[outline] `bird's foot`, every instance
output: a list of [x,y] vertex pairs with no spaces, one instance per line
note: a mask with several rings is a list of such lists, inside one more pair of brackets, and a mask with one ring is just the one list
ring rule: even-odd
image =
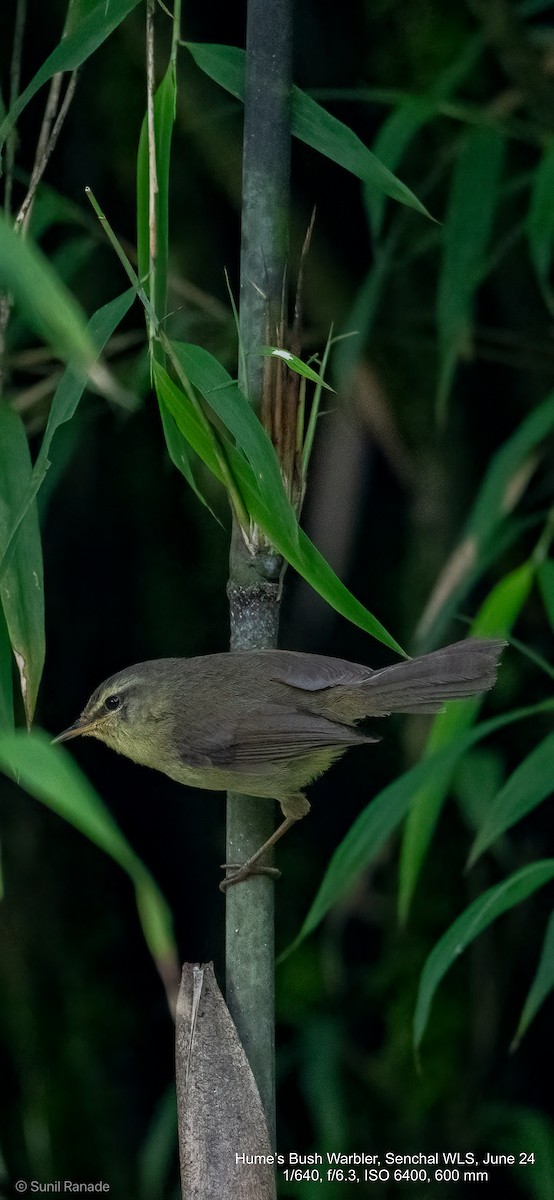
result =
[[222,870],[234,872],[220,882],[219,888],[224,894],[230,885],[238,883],[256,875],[265,875],[275,880],[279,878],[281,874],[279,869],[261,864],[249,864],[248,862],[243,864],[221,864]]

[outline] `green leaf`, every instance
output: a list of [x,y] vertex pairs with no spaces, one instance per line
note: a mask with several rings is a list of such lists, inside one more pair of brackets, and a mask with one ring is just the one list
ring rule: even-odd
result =
[[[293,85],[291,93],[291,130],[293,135],[379,191],[427,216],[428,212],[410,189],[380,162],[349,127],[333,116],[299,88]],[[199,68],[238,99],[244,101],[245,51],[237,47],[187,42],[186,46]]]
[[166,971],[173,964],[178,971],[171,916],[166,902],[149,871],[134,852],[108,810],[69,754],[60,747],[52,745],[43,731],[35,730],[28,735],[20,731],[0,734],[0,769],[36,798],[72,825],[122,867],[134,884],[139,912],[146,941],[159,968]]
[[[337,611],[397,653],[405,656],[405,652],[374,616],[351,594],[334,573],[329,565],[298,526],[290,532],[288,520],[283,526],[278,515],[262,494],[254,472],[242,454],[221,435],[220,440],[234,480],[249,513],[276,549],[328,602]],[[154,363],[154,379],[160,403],[165,405],[188,442],[221,483],[225,483],[212,439],[199,418],[189,397],[175,385],[160,364]]]
[[[53,397],[46,429],[36,461],[25,487],[20,489],[18,504],[12,506],[9,523],[0,528],[0,567],[19,527],[29,511],[51,465],[49,456],[54,436],[58,428],[73,417],[87,384],[87,373],[74,367],[68,367],[62,376]],[[100,355],[104,347],[129,310],[135,298],[134,289],[129,290],[97,310],[88,323],[86,330],[95,357]]]
[[488,809],[485,820],[477,835],[468,860],[468,867],[472,866],[479,857],[497,838],[549,796],[554,791],[554,734],[550,734],[537,746],[517,768],[499,791]]
[[554,430],[554,394],[551,394],[524,419],[513,434],[501,445],[492,458],[467,521],[462,537],[440,576],[435,589],[419,623],[417,634],[418,646],[425,649],[430,642],[436,642],[447,620],[469,586],[479,574],[486,555],[503,546],[500,534],[506,523],[506,519],[518,502],[538,464],[542,453],[542,445]]
[[174,465],[180,472],[198,499],[208,510],[217,522],[221,524],[196,480],[190,459],[189,445],[175,421],[162,402],[158,398],[158,403],[166,447],[170,458]]
[[[399,917],[404,921],[407,917],[413,894],[441,812],[447,797],[451,777],[432,779],[415,795],[404,833],[399,872]],[[534,581],[535,568],[533,562],[527,562],[502,579],[491,591],[483,603],[471,627],[471,635],[479,637],[507,637],[528,597]],[[426,757],[449,743],[454,743],[474,722],[485,699],[482,695],[448,704],[445,711],[435,716],[425,751]]]
[[[437,100],[444,100],[458,87],[473,68],[485,45],[484,38],[479,34],[468,40],[459,58],[439,75],[431,91],[421,96],[415,95],[404,99],[382,124],[373,145],[373,151],[379,160],[392,170],[396,170],[409,144],[424,126],[437,115]],[[379,239],[382,228],[385,209],[385,199],[384,194],[368,192],[367,202],[374,239]]]
[[30,240],[17,235],[2,216],[0,218],[0,288],[12,295],[19,306],[21,315],[27,323],[59,353],[62,358],[71,362],[81,370],[86,370],[92,366],[95,356],[94,347],[86,330],[84,314],[70,293],[60,281],[45,257]]
[[551,628],[554,629],[554,559],[546,559],[539,567],[537,574],[537,578],[542,598]]
[[10,640],[3,610],[0,604],[0,730],[13,729],[14,723],[13,685],[12,670],[12,654]]
[[395,831],[407,813],[417,791],[434,779],[447,780],[467,750],[504,726],[526,718],[532,718],[540,713],[554,711],[554,700],[529,708],[516,710],[485,722],[459,737],[456,741],[411,768],[381,791],[359,815],[334,853],[297,938],[287,952],[296,948],[319,924],[333,905],[339,902],[356,884],[360,875],[378,856],[385,842]]
[[469,135],[455,166],[445,221],[443,243],[444,247],[437,294],[437,326],[440,363],[437,401],[439,414],[443,415],[458,358],[468,350],[472,330],[473,300],[480,284],[497,203],[506,141],[498,132],[488,129],[480,129]]
[[[27,721],[32,722],[45,656],[44,601],[42,551],[37,511],[34,505],[28,512],[20,528],[9,557],[4,561],[0,574],[0,599],[13,652],[16,660]],[[6,405],[0,405],[0,541],[19,508],[28,486],[32,468],[26,433],[20,417]]]
[[554,239],[554,143],[546,147],[535,173],[531,196],[527,227],[530,255],[535,271],[538,283],[548,308],[553,311],[553,298],[550,277]]
[[[388,117],[382,124],[373,144],[373,154],[393,172],[400,162],[409,144],[426,123],[436,115],[435,107],[426,96],[414,96],[402,102]],[[366,200],[373,236],[377,240],[381,235],[386,207],[386,194],[368,187]]]
[[554,859],[546,859],[522,868],[507,879],[487,890],[465,910],[449,928],[432,950],[425,964],[420,981],[414,1019],[414,1047],[419,1047],[426,1028],[434,995],[444,975],[472,941],[502,914],[527,898],[554,878]]
[[512,1044],[512,1050],[518,1046],[524,1034],[534,1019],[542,1005],[554,987],[554,913],[552,913],[549,920],[544,940],[538,968],[526,998],[515,1035]]
[[290,369],[301,376],[314,382],[332,392],[335,390],[327,384],[315,370],[298,357],[289,351],[281,348],[268,346],[261,348],[260,353],[265,356],[281,359],[286,365]]
[[[168,275],[169,239],[169,182],[172,136],[175,118],[176,94],[175,67],[170,64],[154,96],[154,135],[156,154],[156,168],[157,190],[155,202],[156,232],[156,250],[153,285],[145,287],[158,318],[163,321],[167,314],[167,281]],[[144,281],[148,278],[150,267],[149,190],[149,155],[147,117],[145,115],[140,134],[137,165],[137,245],[139,278]]]
[[275,518],[292,541],[297,541],[298,527],[295,513],[287,497],[276,452],[267,432],[239,387],[220,363],[208,352],[198,345],[176,342],[171,342],[172,347],[190,382],[200,393],[233,437],[237,446],[242,451],[252,470],[256,483],[266,505],[274,511]]
[[355,368],[363,352],[365,343],[370,336],[389,276],[397,239],[390,237],[377,249],[375,259],[361,286],[358,291],[344,324],[345,329],[357,332],[358,336],[344,340],[334,355],[334,374],[341,384],[343,380],[347,379]]
[[72,71],[81,66],[110,35],[139,2],[139,0],[97,0],[93,7],[71,26],[70,31],[61,40],[39,69],[7,114],[0,127],[0,146],[4,142],[10,130],[26,106],[44,84],[59,72]]
[[529,476],[526,464],[531,460],[531,466],[536,466],[537,451],[554,430],[554,393],[550,395],[524,418],[516,430],[502,445],[492,458],[466,526],[466,534],[475,536],[482,543],[496,535],[496,528],[505,514],[511,511],[521,495],[521,479],[523,475],[523,487]]

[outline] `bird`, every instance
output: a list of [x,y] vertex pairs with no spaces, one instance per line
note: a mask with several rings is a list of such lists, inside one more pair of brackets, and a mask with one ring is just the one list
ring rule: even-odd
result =
[[139,663],[115,673],[96,688],[76,721],[53,740],[58,744],[80,736],[92,736],[137,763],[157,769],[182,784],[196,788],[234,792],[278,800],[284,818],[269,839],[243,864],[235,865],[220,885],[223,889],[261,871],[279,874],[261,863],[266,853],[311,807],[303,791],[351,747],[381,740],[360,723],[395,713],[437,713],[448,700],[463,699],[489,690],[495,683],[498,664],[505,640],[471,637],[432,652],[375,670],[344,659],[281,649],[233,651],[186,658],[162,658]]

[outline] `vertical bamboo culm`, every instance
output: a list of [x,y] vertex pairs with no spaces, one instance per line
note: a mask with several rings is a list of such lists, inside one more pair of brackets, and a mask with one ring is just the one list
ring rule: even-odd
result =
[[[245,359],[240,382],[258,411],[261,404],[264,359],[258,353],[279,321],[286,255],[290,167],[290,133],[291,23],[290,0],[248,0],[247,53],[243,166],[243,193],[241,233],[240,332]],[[226,889],[226,982],[227,1002],[258,1086],[273,1141],[275,1125],[274,1016],[274,882],[268,876],[259,875]],[[277,644],[281,561],[268,547],[248,547],[240,529],[235,524],[232,537],[228,588],[232,651],[269,648]],[[227,805],[227,863],[241,863],[251,856],[274,830],[274,802],[229,794]]]

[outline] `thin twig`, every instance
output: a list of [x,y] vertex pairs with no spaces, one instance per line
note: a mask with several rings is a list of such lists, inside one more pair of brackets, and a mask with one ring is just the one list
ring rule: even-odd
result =
[[155,0],[147,0],[146,19],[146,64],[147,86],[147,117],[149,180],[149,285],[150,298],[154,298],[155,292],[155,269],[157,253],[157,237],[156,204],[158,189],[155,132],[154,108],[155,71],[154,62],[154,22]]
[[300,257],[295,298],[294,317],[291,335],[290,350],[300,358],[302,347],[303,305],[303,288],[305,264],[309,250],[315,224],[316,210],[314,206],[304,240]]
[[211,442],[231,504],[246,540],[250,524],[250,519],[231,472],[223,446],[214,427],[210,422],[187,377],[155,311],[154,306],[147,294],[90,187],[86,187],[85,192],[102,226],[145,310],[147,319],[171,363],[176,375],[189,398],[201,423]]
[[180,40],[181,8],[181,0],[174,0],[173,22],[172,39],[170,59],[171,64],[175,67]]
[[[18,0],[16,11],[10,73],[10,87],[9,104],[11,109],[16,102],[19,92],[23,39],[26,16],[26,0]],[[5,216],[10,217],[17,135],[16,128],[12,126],[8,135],[6,149],[4,206]],[[12,306],[12,297],[7,293],[0,293],[0,396],[4,389],[6,334]]]
[[[11,111],[19,95],[23,41],[27,7],[27,0],[17,0],[14,28],[12,55],[10,69],[10,85],[9,106]],[[13,176],[17,135],[16,128],[12,125],[7,140],[6,153],[5,176],[4,211],[8,217],[11,212],[11,202],[13,183]]]
[[46,150],[50,137],[51,129],[56,117],[59,108],[60,96],[63,78],[63,72],[58,72],[51,79],[45,110],[44,112],[35,154],[35,163],[32,174],[37,164],[42,158]]
[[[30,181],[26,195],[15,220],[14,227],[17,232],[21,227],[26,227],[38,186],[55,148],[59,136],[75,93],[78,75],[78,71],[74,71],[69,80],[66,91],[53,125],[51,120],[46,121],[46,113],[44,118]],[[59,101],[59,88],[56,96]]]

